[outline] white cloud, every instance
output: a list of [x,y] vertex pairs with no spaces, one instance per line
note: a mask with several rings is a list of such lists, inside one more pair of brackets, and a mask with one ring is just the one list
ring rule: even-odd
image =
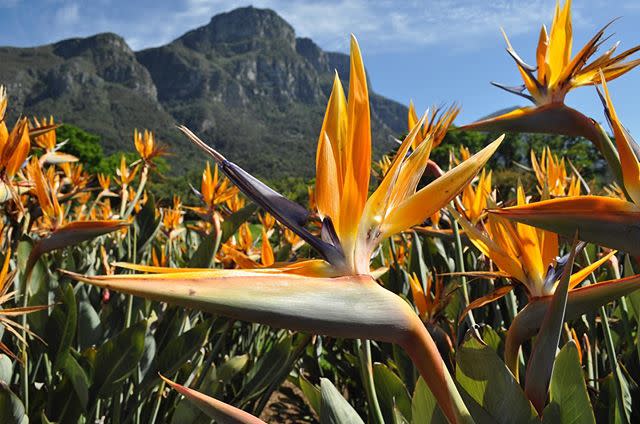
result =
[[[310,37],[324,49],[346,51],[350,33],[355,33],[370,54],[413,51],[426,46],[435,46],[450,50],[465,50],[478,48],[499,38],[499,28],[503,27],[516,44],[518,35],[538,33],[540,23],[550,23],[555,0],[407,0],[403,1],[381,0],[159,0],[151,7],[152,1],[135,2],[100,0],[80,3],[76,0],[41,0],[49,5],[49,20],[53,14],[55,29],[39,36],[50,42],[63,36],[82,36],[104,31],[116,32],[124,36],[134,50],[164,44],[192,29],[207,23],[212,16],[239,7],[251,5],[256,7],[273,9],[294,27],[298,36]],[[574,27],[600,26],[599,14],[593,12],[593,8],[605,9],[600,0],[592,0],[573,4]],[[17,4],[20,0],[0,0],[0,7]],[[633,7],[634,1],[626,0],[620,7]]]
[[80,12],[79,5],[75,3],[71,3],[63,5],[56,11],[55,16],[55,23],[63,27],[71,25],[77,23],[80,17]]
[[[171,27],[187,29],[206,22],[215,14],[251,4],[257,7],[272,8],[294,27],[298,35],[312,38],[325,49],[346,50],[348,46],[348,34],[353,33],[380,52],[444,43],[467,48],[476,45],[488,36],[496,36],[501,26],[512,36],[524,33],[537,32],[540,23],[551,21],[551,12],[556,0],[494,0],[490,2],[469,0],[440,0],[418,1],[412,0],[401,2],[386,0],[330,0],[320,1],[314,0],[300,1],[278,0],[185,0],[182,9],[173,17]],[[578,26],[583,20],[579,7],[574,6],[574,21]]]

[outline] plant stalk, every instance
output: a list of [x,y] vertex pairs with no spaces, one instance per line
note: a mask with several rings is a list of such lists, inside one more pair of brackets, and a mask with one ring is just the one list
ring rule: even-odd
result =
[[378,424],[384,424],[384,420],[377,396],[373,374],[371,352],[371,345],[369,340],[358,339],[356,342],[356,347],[358,351],[360,374],[365,389],[371,422]]

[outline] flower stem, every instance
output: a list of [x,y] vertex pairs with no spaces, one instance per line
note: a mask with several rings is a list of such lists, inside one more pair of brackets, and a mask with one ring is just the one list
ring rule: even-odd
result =
[[365,388],[371,421],[376,424],[384,424],[384,419],[380,407],[377,396],[373,374],[371,354],[371,346],[369,340],[358,339],[356,342],[356,346],[358,351],[360,374]]
[[458,424],[463,423],[475,423],[465,405],[452,377],[440,355],[436,345],[426,328],[416,316],[416,322],[410,336],[401,345],[410,357],[433,394],[436,398],[439,406],[449,422]]
[[[465,272],[463,249],[458,224],[455,218],[451,215],[451,224],[454,237],[454,241],[456,253],[455,259],[457,271],[461,273]],[[466,276],[462,275],[461,278],[461,283],[464,302],[464,307],[469,306],[469,294]],[[468,313],[466,318],[470,327],[475,329],[476,323],[472,310],[471,309]],[[455,207],[452,203],[451,208]]]

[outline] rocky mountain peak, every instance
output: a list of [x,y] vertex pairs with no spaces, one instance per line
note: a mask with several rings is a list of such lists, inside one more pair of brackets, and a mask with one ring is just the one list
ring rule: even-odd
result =
[[[105,82],[122,84],[142,94],[153,98],[157,97],[157,91],[147,70],[137,61],[135,53],[121,36],[113,33],[103,33],[85,38],[75,38],[61,41],[52,45],[52,53],[66,61],[58,74],[64,74],[63,80],[79,79],[70,74],[88,74],[78,80],[88,81],[93,70]],[[64,90],[69,89],[68,84],[63,84]]]
[[[86,38],[76,38],[34,48],[0,47],[0,83],[7,85],[10,91],[13,119],[20,115],[54,115],[58,121],[74,124],[103,137],[106,152],[131,149],[130,139],[133,128],[148,128],[175,153],[171,163],[175,173],[201,166],[189,143],[175,128],[175,122],[186,124],[227,156],[258,176],[273,179],[289,176],[312,177],[317,137],[336,69],[346,88],[349,76],[349,56],[341,53],[325,52],[309,38],[296,38],[292,27],[272,10],[245,7],[214,16],[208,24],[187,33],[166,45],[133,52],[122,37],[115,34],[100,34]],[[392,147],[390,137],[405,131],[406,107],[377,95],[371,91],[373,145],[376,156]]]
[[114,33],[102,33],[84,38],[74,38],[60,41],[52,45],[55,54],[66,59],[88,53],[94,55],[104,53],[116,54],[130,57],[134,55],[133,51],[122,37]]
[[[295,49],[295,30],[273,10],[250,7],[240,8],[214,16],[208,24],[187,33],[178,39],[186,46],[194,50],[203,51],[215,49],[221,45],[251,45],[258,40],[283,44]],[[233,50],[238,54],[237,48]]]

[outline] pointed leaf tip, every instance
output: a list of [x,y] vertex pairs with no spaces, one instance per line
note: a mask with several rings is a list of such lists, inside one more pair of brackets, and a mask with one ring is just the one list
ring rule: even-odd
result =
[[184,396],[194,405],[209,417],[221,423],[236,424],[266,424],[262,420],[242,410],[199,392],[174,382],[165,377],[161,374],[158,374],[162,380],[175,390]]

